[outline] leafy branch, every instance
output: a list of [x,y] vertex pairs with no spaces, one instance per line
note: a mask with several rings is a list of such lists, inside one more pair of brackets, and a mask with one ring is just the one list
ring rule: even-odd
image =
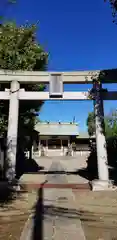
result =
[[[117,14],[117,0],[108,0],[110,4],[112,10],[113,22],[117,24],[117,18],[116,20]],[[106,2],[107,2],[107,0],[103,0]]]

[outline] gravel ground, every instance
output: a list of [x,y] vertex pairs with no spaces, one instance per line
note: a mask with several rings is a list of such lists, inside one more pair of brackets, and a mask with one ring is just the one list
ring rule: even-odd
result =
[[[74,206],[69,207],[69,214],[71,214],[70,211],[76,211],[77,217],[81,219],[82,226],[87,240],[117,240],[117,192],[98,192],[78,191],[74,191],[76,201]],[[25,223],[29,216],[32,211],[32,209],[36,200],[36,193],[34,192],[25,195],[18,200],[6,206],[0,208],[0,240],[19,240],[20,235],[23,229]]]
[[88,192],[80,193],[76,191],[75,192],[76,202],[76,206],[75,208],[79,210],[80,213],[80,217],[84,231],[87,240],[117,240],[117,192]]

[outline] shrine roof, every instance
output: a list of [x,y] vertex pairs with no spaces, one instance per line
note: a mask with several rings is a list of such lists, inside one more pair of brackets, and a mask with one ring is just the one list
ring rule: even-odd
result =
[[59,135],[64,136],[75,136],[79,135],[78,124],[76,123],[66,123],[60,122],[56,123],[48,122],[40,122],[35,125],[35,129],[38,133],[39,131],[39,135],[48,136],[48,135],[55,136]]
[[80,139],[90,139],[88,138],[92,139],[95,139],[95,136],[90,137],[88,133],[89,132],[79,132],[79,135],[75,138]]

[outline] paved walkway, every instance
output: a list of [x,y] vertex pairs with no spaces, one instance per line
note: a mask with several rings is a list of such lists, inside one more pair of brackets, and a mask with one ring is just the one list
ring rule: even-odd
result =
[[[38,199],[35,214],[30,220],[25,227],[20,240],[72,240],[85,240],[84,232],[83,231],[79,217],[77,212],[73,212],[74,204],[75,201],[73,193],[71,189],[54,189],[40,188],[38,195]],[[68,183],[68,179],[66,175],[64,174],[58,174],[54,173],[56,174],[47,175],[47,176],[46,180],[51,184],[55,183],[54,184],[58,183],[60,184],[64,184]],[[52,162],[50,169],[52,171],[63,171],[64,169],[63,165],[59,162],[55,161],[56,162]]]
[[[39,166],[43,166],[44,167],[44,171],[48,172],[49,171],[53,171],[58,170],[56,171],[61,171],[59,166],[56,167],[56,163],[58,163],[59,162],[62,167],[62,170],[68,172],[72,173],[65,176],[67,176],[67,183],[77,183],[81,184],[88,183],[88,180],[82,177],[77,174],[71,174],[77,172],[77,170],[81,169],[86,167],[86,156],[72,157],[65,156],[61,156],[59,157],[43,157],[39,158],[37,164],[38,162]],[[29,182],[36,183],[41,183],[45,181],[47,177],[47,174],[43,174],[43,170],[36,174],[31,173],[29,174],[24,174],[20,179],[22,183],[31,183]]]

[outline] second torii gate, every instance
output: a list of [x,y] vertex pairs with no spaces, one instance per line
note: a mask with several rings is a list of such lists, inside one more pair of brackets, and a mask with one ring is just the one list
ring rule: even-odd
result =
[[[117,99],[117,92],[110,92],[102,91],[102,86],[99,81],[99,77],[100,71],[93,71],[63,72],[45,72],[15,71],[16,72],[0,70],[0,83],[4,83],[10,82],[10,89],[5,89],[4,91],[0,91],[0,99],[6,100],[10,100],[9,109],[8,127],[7,140],[7,158],[9,166],[6,176],[7,175],[8,179],[12,181],[15,177],[16,154],[17,146],[18,117],[19,111],[19,100],[47,100],[51,99],[66,100],[93,100],[94,102],[95,119],[96,127],[96,138],[98,169],[98,173],[99,179],[93,182],[93,188],[102,190],[105,189],[107,190],[109,187],[109,178],[108,169],[107,156],[106,141],[104,131],[104,121],[103,100],[113,100]],[[65,83],[72,84],[77,83],[81,84],[92,83],[93,85],[93,91],[89,93],[90,92],[63,92],[63,84]],[[41,83],[45,84],[49,83],[49,92],[36,92],[32,91],[30,92],[20,88],[20,83],[31,84],[37,83]]]

